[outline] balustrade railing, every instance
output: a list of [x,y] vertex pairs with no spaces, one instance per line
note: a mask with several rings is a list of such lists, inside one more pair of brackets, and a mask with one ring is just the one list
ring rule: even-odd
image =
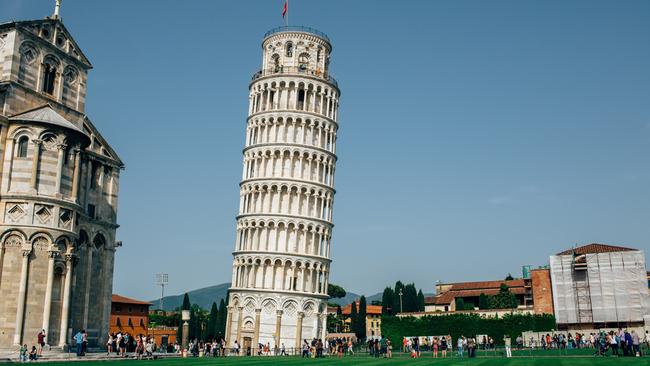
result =
[[282,74],[291,74],[315,76],[316,77],[321,78],[332,84],[338,89],[338,83],[336,79],[330,74],[319,69],[310,69],[306,67],[300,66],[280,66],[272,69],[263,69],[258,71],[252,76],[251,80],[253,81],[266,76]]

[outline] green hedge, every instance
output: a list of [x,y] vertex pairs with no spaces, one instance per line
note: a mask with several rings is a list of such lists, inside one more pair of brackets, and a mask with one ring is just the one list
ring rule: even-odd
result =
[[410,317],[400,318],[393,316],[382,316],[381,330],[383,335],[390,339],[395,348],[401,347],[401,341],[404,336],[434,336],[450,334],[454,342],[461,335],[472,337],[478,334],[486,334],[494,339],[497,345],[503,344],[503,338],[505,334],[509,334],[513,341],[525,331],[546,331],[556,328],[555,318],[551,315],[508,314],[500,318],[482,318],[475,314],[451,314],[436,316],[427,316],[420,318]]

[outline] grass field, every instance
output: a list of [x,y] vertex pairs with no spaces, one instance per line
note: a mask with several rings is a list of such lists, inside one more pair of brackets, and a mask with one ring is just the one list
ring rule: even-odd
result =
[[458,359],[453,358],[441,359],[424,358],[412,359],[403,356],[390,359],[375,359],[367,357],[360,357],[313,359],[303,359],[296,357],[241,357],[207,358],[168,359],[141,361],[130,360],[75,362],[64,362],[50,363],[54,365],[81,365],[85,366],[130,365],[134,366],[141,365],[171,366],[192,365],[223,365],[227,366],[236,365],[279,365],[283,366],[316,365],[360,365],[364,366],[387,365],[465,365],[498,366],[502,365],[517,366],[542,366],[561,365],[571,366],[604,365],[650,365],[650,358],[576,357],[526,357],[506,359],[502,358],[492,358]]

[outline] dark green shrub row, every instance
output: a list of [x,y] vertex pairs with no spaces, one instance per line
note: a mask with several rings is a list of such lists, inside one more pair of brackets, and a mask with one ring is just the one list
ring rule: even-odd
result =
[[449,334],[453,337],[454,344],[459,336],[473,337],[479,334],[486,334],[494,339],[497,345],[503,344],[504,335],[509,334],[514,343],[517,336],[521,335],[523,331],[547,331],[555,328],[555,318],[551,315],[509,314],[499,318],[482,318],[475,314],[448,314],[450,315],[430,316],[419,318],[410,317],[400,318],[393,316],[382,316],[381,330],[383,335],[389,338],[395,347],[400,347],[403,336],[436,336]]

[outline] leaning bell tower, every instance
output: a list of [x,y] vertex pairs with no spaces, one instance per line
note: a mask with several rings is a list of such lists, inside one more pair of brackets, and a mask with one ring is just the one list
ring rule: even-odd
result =
[[262,42],[262,68],[253,75],[249,88],[249,108],[247,121],[237,231],[233,265],[232,284],[230,289],[226,335],[229,346],[237,341],[244,350],[257,348],[257,344],[269,344],[273,347],[285,346],[288,350],[300,346],[303,339],[324,338],[326,327],[327,292],[329,271],[335,174],[338,106],[340,93],[336,80],[329,73],[329,63],[332,47],[329,39],[324,33],[308,27],[286,26],[267,31]]

